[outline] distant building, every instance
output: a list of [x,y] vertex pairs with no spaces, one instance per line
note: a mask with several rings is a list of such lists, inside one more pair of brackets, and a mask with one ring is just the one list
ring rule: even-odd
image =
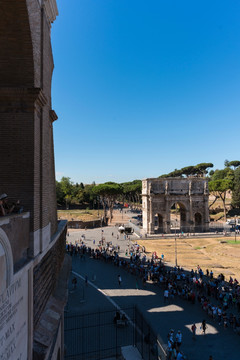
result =
[[[53,121],[58,118],[51,106],[51,80],[54,67],[51,46],[51,25],[58,13],[56,0],[6,0],[1,2],[0,23],[0,164],[0,194],[7,194],[6,216],[0,216],[0,360],[63,359],[63,313],[67,298],[67,283],[70,264],[65,256],[66,222],[57,220],[53,139]],[[11,204],[19,199],[21,203],[14,208],[12,213],[8,213]]]

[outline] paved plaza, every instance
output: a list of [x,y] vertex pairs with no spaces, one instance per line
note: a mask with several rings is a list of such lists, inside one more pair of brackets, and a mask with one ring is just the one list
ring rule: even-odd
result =
[[[93,312],[110,306],[114,307],[116,305],[122,308],[128,307],[132,304],[137,304],[157,334],[159,334],[165,343],[167,342],[167,335],[170,329],[181,330],[183,337],[182,349],[189,359],[196,360],[208,359],[211,354],[214,360],[221,360],[231,358],[231,360],[238,360],[240,357],[240,337],[234,333],[232,329],[222,327],[216,322],[209,318],[198,303],[192,304],[177,297],[174,300],[164,304],[163,297],[163,291],[156,285],[149,283],[143,288],[141,282],[121,268],[115,266],[111,263],[106,263],[100,260],[96,260],[88,257],[81,259],[78,257],[73,256],[72,269],[72,273],[69,287],[72,288],[71,279],[76,275],[78,280],[77,290],[69,292],[68,313],[84,312]],[[102,233],[106,241],[110,241],[120,246],[120,256],[125,256],[125,251],[128,246],[129,242],[123,235],[117,240],[118,228],[116,227],[103,228],[103,234],[101,229],[70,231],[67,240],[73,243],[78,242],[82,235],[85,235],[85,242],[87,246],[95,247],[101,239]],[[202,335],[200,328],[201,321],[206,318],[207,324],[207,328],[206,335]],[[195,322],[197,326],[197,334],[195,342],[192,338],[190,327]],[[118,279],[119,273],[122,278],[122,284],[119,288]],[[84,281],[86,274],[89,280],[88,286],[86,286]],[[138,239],[132,235],[132,241]],[[137,280],[139,289],[135,288]]]

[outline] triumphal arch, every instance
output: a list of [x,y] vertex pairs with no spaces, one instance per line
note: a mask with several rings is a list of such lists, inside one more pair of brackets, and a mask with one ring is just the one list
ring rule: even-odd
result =
[[[208,183],[206,179],[202,178],[150,178],[142,181],[142,196],[143,218],[143,229],[144,233],[152,234],[157,233],[169,233],[177,228],[182,232],[204,232],[209,230],[209,220],[208,197],[209,199]],[[175,221],[172,221],[171,214],[174,210],[177,213]]]

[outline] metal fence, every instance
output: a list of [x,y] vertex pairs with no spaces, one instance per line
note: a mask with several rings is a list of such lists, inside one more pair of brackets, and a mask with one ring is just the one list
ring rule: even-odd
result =
[[122,347],[131,345],[136,346],[139,352],[144,360],[165,360],[166,356],[160,340],[156,335],[136,306],[132,307],[121,309],[121,314],[126,314],[127,322],[127,326],[119,326],[115,324],[113,320],[117,309],[106,309],[94,313],[82,314],[71,314],[65,313],[65,360],[97,360],[111,358],[120,358]]
[[[215,223],[209,223],[209,227],[207,229],[200,225],[201,226],[196,226],[194,227],[194,231],[190,231],[190,229],[188,225],[187,227],[183,226],[179,227],[170,229],[170,233],[178,235],[183,233],[184,234],[189,234],[187,233],[196,234],[203,234],[203,236],[206,232],[209,233],[221,233],[223,232],[234,233],[234,226],[225,224],[223,223],[219,223],[213,222]],[[155,227],[154,230],[155,234],[160,234],[165,235],[163,228],[161,228]]]
[[165,347],[161,338],[159,335],[157,336],[139,309],[135,307],[135,345],[138,349],[139,352],[144,360],[153,360],[158,359],[165,360],[167,356],[166,357],[166,352]]

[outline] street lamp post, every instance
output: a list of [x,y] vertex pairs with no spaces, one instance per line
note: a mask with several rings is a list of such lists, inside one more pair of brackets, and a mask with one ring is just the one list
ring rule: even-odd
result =
[[97,215],[99,218],[99,197],[97,197],[98,207],[98,215]]
[[177,246],[176,231],[177,221],[175,221],[175,262],[176,268],[178,266],[177,263]]
[[236,224],[237,216],[235,214],[235,225],[234,229],[235,235],[235,243],[236,241]]

